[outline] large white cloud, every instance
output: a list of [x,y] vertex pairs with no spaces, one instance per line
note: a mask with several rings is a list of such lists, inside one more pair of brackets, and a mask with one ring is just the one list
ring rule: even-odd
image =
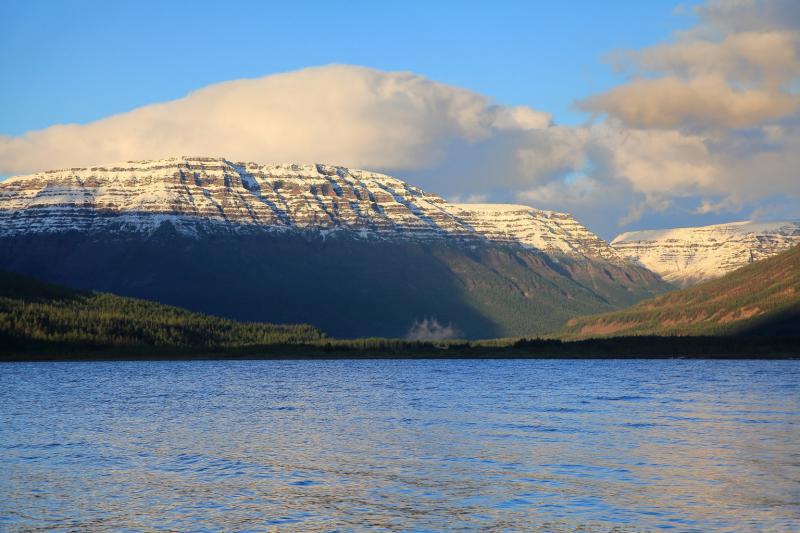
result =
[[385,72],[359,67],[334,65],[251,79],[214,84],[175,101],[151,105],[85,125],[60,125],[12,138],[0,138],[0,172],[14,173],[119,160],[154,158],[179,154],[220,154],[233,159],[263,161],[324,161],[356,166],[404,169],[428,166],[441,158],[443,150],[453,141],[476,142],[502,131],[548,127],[550,115],[525,108],[494,106],[488,98],[470,91],[437,83],[407,72]]

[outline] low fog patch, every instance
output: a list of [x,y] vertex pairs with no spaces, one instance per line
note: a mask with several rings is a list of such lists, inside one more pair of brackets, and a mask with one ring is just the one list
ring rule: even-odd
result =
[[457,336],[458,332],[450,322],[445,326],[441,325],[436,318],[423,318],[425,319],[415,321],[409,330],[406,336],[407,340],[424,341],[450,339]]

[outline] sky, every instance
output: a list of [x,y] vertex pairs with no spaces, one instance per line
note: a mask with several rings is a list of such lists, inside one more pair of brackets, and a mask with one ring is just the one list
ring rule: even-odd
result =
[[0,2],[0,73],[0,176],[51,169],[175,155],[217,155],[239,160],[325,162],[385,171],[454,201],[512,202],[571,212],[605,238],[630,230],[705,224],[752,218],[800,218],[798,107],[800,1],[764,0],[565,2],[149,2],[21,1]]

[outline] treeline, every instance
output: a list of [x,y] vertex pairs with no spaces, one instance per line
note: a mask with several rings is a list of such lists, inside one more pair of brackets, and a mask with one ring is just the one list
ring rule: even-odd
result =
[[312,343],[324,339],[325,335],[318,329],[308,325],[282,325],[238,322],[143,300],[121,297],[109,294],[78,291],[43,283],[10,273],[0,273],[0,350],[9,352],[27,348],[46,347],[123,347],[197,349],[214,350],[276,344]]

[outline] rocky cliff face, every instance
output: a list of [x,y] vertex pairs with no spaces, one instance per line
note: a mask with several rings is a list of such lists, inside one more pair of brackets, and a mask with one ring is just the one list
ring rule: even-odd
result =
[[582,225],[569,214],[541,210],[521,205],[497,204],[451,204],[447,208],[477,233],[489,240],[497,242],[518,243],[533,249],[602,258],[617,261],[621,258],[609,245]]
[[517,244],[532,249],[619,260],[617,253],[568,214],[537,210],[526,206],[454,204],[393,177],[377,173],[326,165],[261,165],[254,163],[235,163],[219,158],[181,158],[45,172],[11,178],[0,184],[0,235],[81,231],[101,231],[152,232],[167,220],[181,233],[191,235],[211,231],[299,231],[326,234],[343,232],[363,238],[429,240],[446,240],[459,242],[492,241]]
[[623,257],[637,262],[662,276],[666,280],[681,286],[686,286],[702,281],[719,277],[760,259],[776,255],[800,243],[800,221],[782,221],[778,222],[740,222],[700,227],[628,232],[620,235],[613,240],[611,245]]

